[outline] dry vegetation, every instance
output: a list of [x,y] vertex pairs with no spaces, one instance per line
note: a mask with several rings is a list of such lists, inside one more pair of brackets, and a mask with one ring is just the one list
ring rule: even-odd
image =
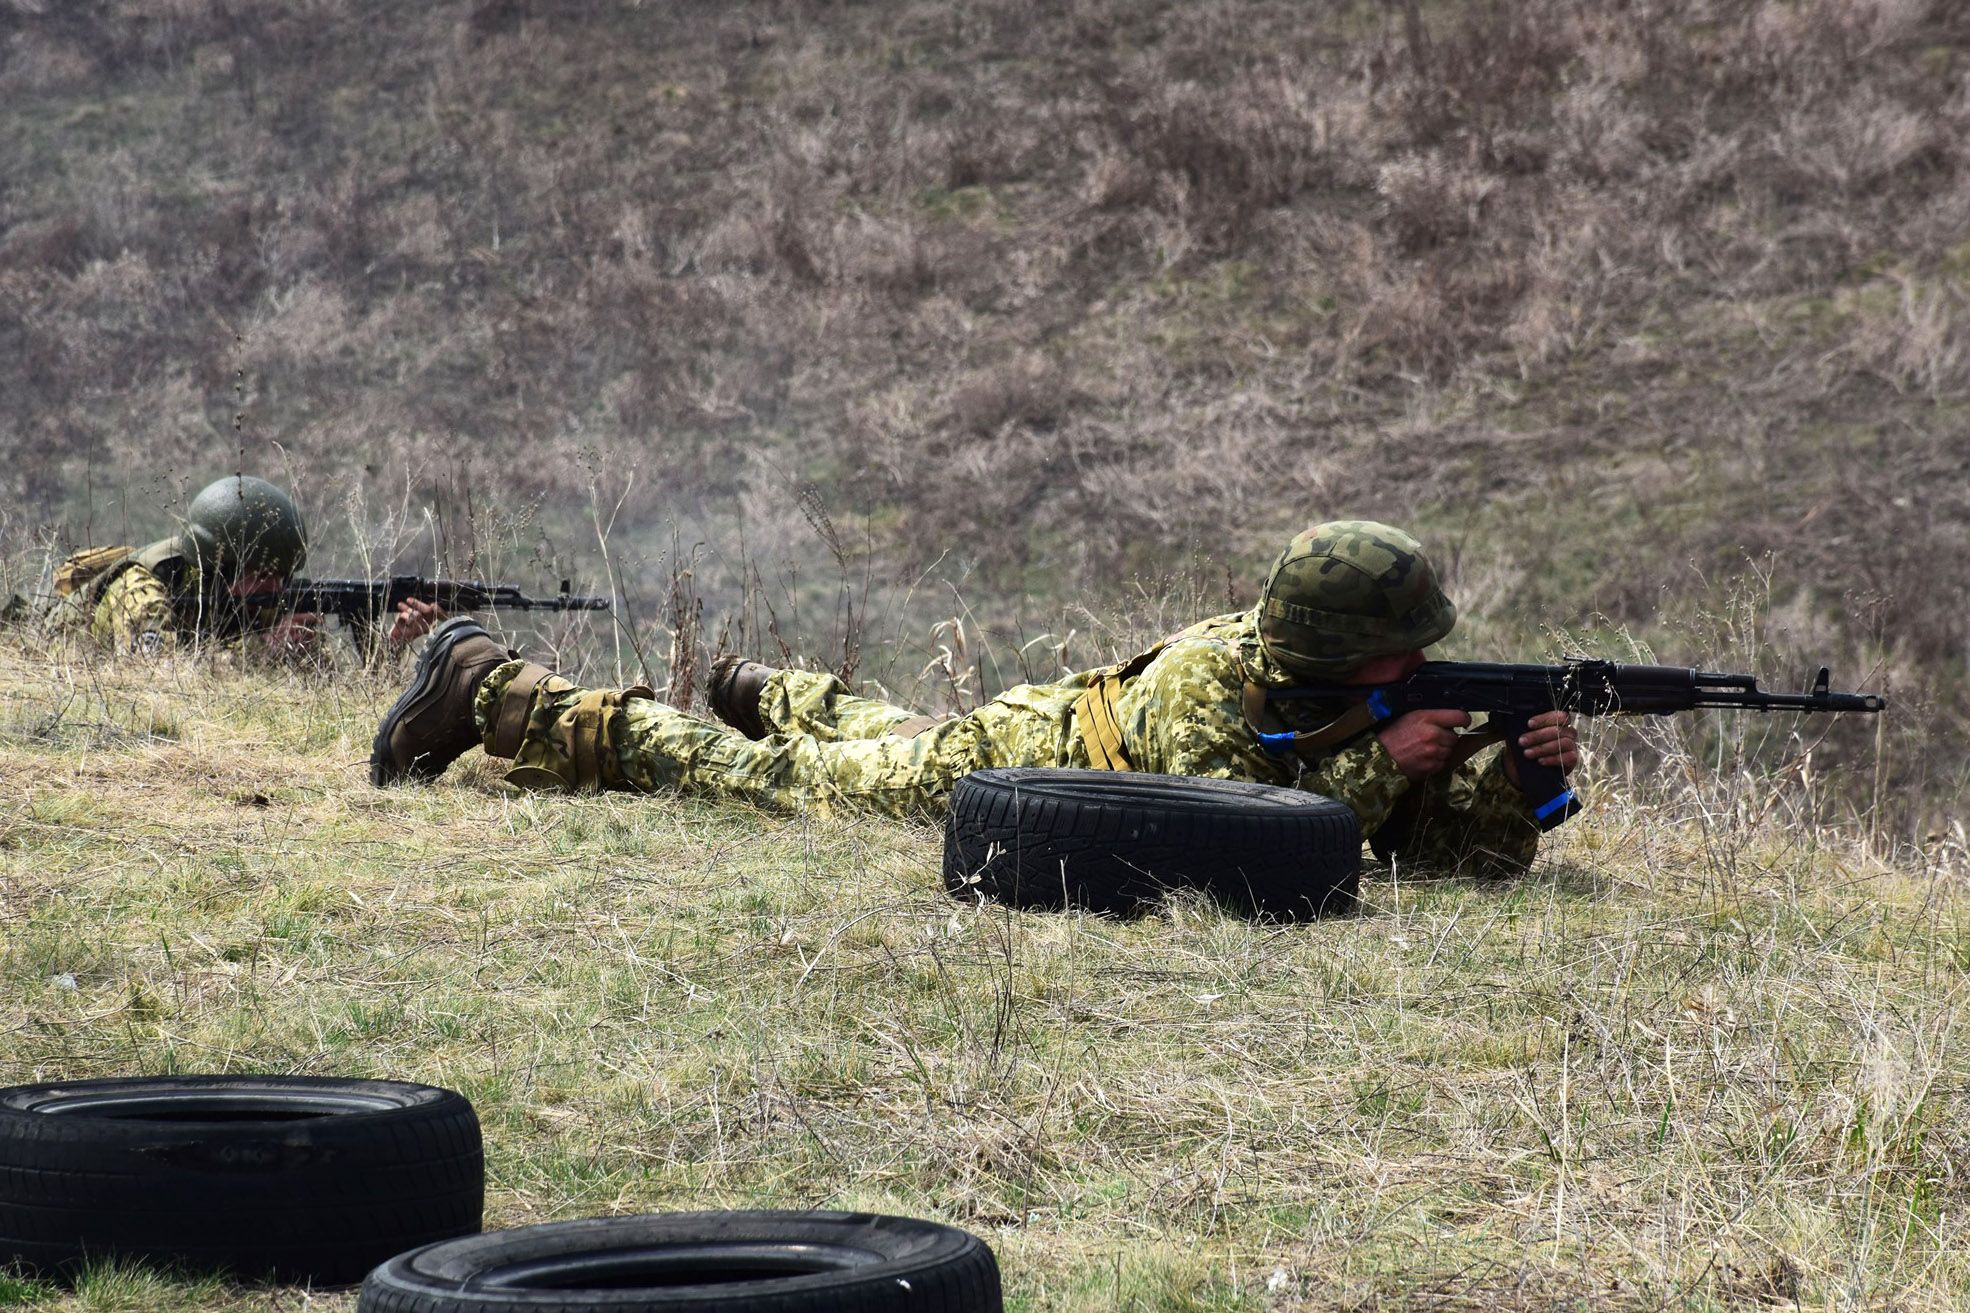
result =
[[[1506,885],[1417,872],[1368,871],[1360,915],[1297,927],[1250,923],[1188,901],[1134,923],[960,905],[940,891],[936,833],[877,821],[828,826],[685,798],[525,796],[506,789],[477,753],[435,786],[376,792],[363,778],[368,738],[390,682],[176,663],[110,666],[8,640],[0,661],[0,1083],[142,1071],[273,1070],[397,1076],[451,1085],[474,1099],[488,1136],[490,1226],[625,1211],[728,1205],[857,1206],[948,1219],[982,1234],[1000,1255],[1015,1311],[1954,1308],[1970,1297],[1965,1162],[1970,1064],[1962,1043],[1970,933],[1961,847],[1941,867],[1892,867],[1799,823],[1803,779],[1775,791],[1722,757],[1662,743],[1675,773],[1624,780],[1600,767],[1585,778],[1595,806],[1554,838],[1533,874]],[[0,1305],[76,1313],[353,1308],[350,1293],[257,1290],[107,1268],[68,1292],[0,1273]]]
[[[1800,687],[1818,662],[1894,701],[1888,717],[1806,739],[1793,724],[1714,722],[1598,741],[1597,805],[1528,881],[1377,880],[1363,917],[1312,927],[1251,926],[1187,904],[1139,926],[958,908],[935,890],[935,836],[873,823],[839,832],[676,799],[524,799],[471,770],[435,789],[376,795],[359,768],[390,675],[119,669],[0,637],[0,1079],[226,1066],[405,1075],[453,1083],[480,1102],[493,1151],[493,1223],[724,1201],[861,1204],[952,1218],[988,1235],[1028,1309],[1953,1307],[1964,1298],[1963,790],[1970,781],[1970,9],[1949,0],[1533,0],[650,4],[636,0],[0,0],[0,600],[69,544],[148,537],[200,484],[241,464],[299,489],[325,575],[407,564],[618,588],[624,628],[534,635],[556,665],[687,688],[720,647],[837,667],[931,708],[1103,658],[1198,615],[1248,602],[1269,553],[1307,519],[1357,513],[1414,524],[1437,549],[1467,617],[1458,656],[1526,656],[1572,646],[1746,669]],[[295,1307],[300,1299],[109,1273],[69,1296],[0,1275],[0,1301],[80,1308]]]
[[911,630],[952,612],[949,586],[996,624],[1034,604],[1110,606],[1137,578],[1184,571],[1241,595],[1283,534],[1323,513],[1367,513],[1418,524],[1442,549],[1493,650],[1530,651],[1536,626],[1632,625],[1673,639],[1711,586],[1762,570],[1780,609],[1761,671],[1794,685],[1820,660],[1899,699],[1886,741],[1894,834],[1924,843],[1965,781],[1966,711],[1970,206],[1970,9],[1940,0],[1495,0],[1313,5],[1262,0],[670,5],[614,0],[264,0],[4,0],[0,20],[0,426],[10,541],[104,540],[148,532],[216,469],[288,470],[325,534],[317,561],[346,571],[359,556],[539,557],[595,575],[591,510],[613,520],[623,573],[697,559],[713,622],[749,578],[829,565],[808,526],[829,506],[878,587],[911,599]]

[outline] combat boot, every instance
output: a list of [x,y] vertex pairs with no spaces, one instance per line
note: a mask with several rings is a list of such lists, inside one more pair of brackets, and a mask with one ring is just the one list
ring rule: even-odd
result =
[[718,719],[750,739],[761,740],[768,734],[759,712],[759,704],[765,684],[778,669],[732,654],[718,657],[708,675],[708,701],[710,709]]
[[404,777],[435,778],[469,748],[482,743],[474,716],[474,694],[488,673],[517,655],[495,642],[478,623],[463,616],[442,623],[433,633],[417,664],[410,684],[380,722],[373,744],[370,768],[372,784],[382,787]]

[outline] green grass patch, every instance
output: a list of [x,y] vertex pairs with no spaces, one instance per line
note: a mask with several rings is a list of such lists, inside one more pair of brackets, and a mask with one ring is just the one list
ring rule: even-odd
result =
[[[957,904],[941,892],[937,830],[862,819],[829,824],[686,797],[517,795],[469,759],[432,785],[376,792],[355,769],[393,686],[246,672],[173,672],[177,744],[53,748],[21,731],[42,653],[0,664],[0,774],[30,783],[0,807],[0,1081],[175,1071],[307,1071],[426,1080],[461,1090],[480,1111],[489,1150],[489,1224],[721,1205],[867,1207],[949,1220],[981,1234],[1002,1258],[1011,1308],[1035,1310],[1549,1307],[1726,1308],[1788,1289],[1816,1308],[1866,1288],[1909,1308],[1946,1308],[1968,1292],[1959,1161],[1970,1065],[1960,1045],[1967,915],[1958,886],[1870,860],[1837,835],[1800,836],[1782,811],[1745,806],[1750,783],[1694,775],[1693,792],[1588,774],[1593,810],[1555,835],[1532,873],[1509,884],[1371,869],[1359,915],[1306,925],[1257,925],[1185,897],[1134,923]],[[10,1278],[0,1302],[55,1309],[291,1307],[292,1294],[108,1268],[69,1290]],[[144,667],[100,665],[87,682],[110,704],[151,680]]]

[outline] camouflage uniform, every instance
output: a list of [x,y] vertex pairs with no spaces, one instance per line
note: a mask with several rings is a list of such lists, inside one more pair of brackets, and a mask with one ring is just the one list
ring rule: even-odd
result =
[[213,612],[201,589],[198,560],[180,551],[177,539],[168,539],[141,549],[97,549],[70,557],[56,571],[55,599],[43,619],[50,632],[85,634],[106,652],[154,654],[174,646],[182,636],[196,632],[219,640],[235,640],[272,625],[279,617],[270,611],[251,615]]
[[55,570],[46,622],[51,630],[87,634],[101,647],[114,651],[155,652],[194,632],[207,639],[230,640],[271,627],[281,618],[272,608],[247,613],[227,600],[223,581],[249,569],[280,580],[291,576],[306,559],[305,526],[292,498],[273,485],[254,476],[232,475],[209,484],[191,500],[180,534],[140,548],[96,548],[72,555]]
[[[549,675],[537,687],[508,779],[523,785],[592,785],[648,791],[688,789],[826,813],[848,804],[896,817],[927,817],[942,812],[957,778],[978,769],[1009,766],[1089,767],[1091,758],[1074,710],[1103,671],[1085,671],[1052,684],[1016,686],[977,710],[904,738],[892,731],[915,718],[911,711],[854,695],[834,676],[782,669],[768,680],[758,708],[770,736],[757,742],[659,702],[647,689],[595,693]],[[1167,641],[1135,676],[1124,679],[1114,704],[1129,762],[1138,771],[1244,780],[1300,788],[1337,798],[1353,808],[1379,851],[1438,866],[1469,862],[1505,872],[1525,868],[1539,834],[1526,802],[1495,760],[1486,767],[1474,761],[1418,786],[1405,778],[1374,735],[1365,735],[1308,761],[1267,753],[1246,717],[1243,700],[1247,679],[1272,689],[1296,682],[1260,641],[1262,607],[1205,620]],[[494,751],[500,703],[525,663],[513,660],[493,670],[476,692],[475,717],[487,750]],[[1313,729],[1334,719],[1338,708],[1298,699],[1271,704],[1288,729]]]

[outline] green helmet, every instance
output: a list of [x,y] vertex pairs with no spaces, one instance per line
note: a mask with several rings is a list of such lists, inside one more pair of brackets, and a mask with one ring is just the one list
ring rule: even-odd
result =
[[1265,582],[1259,605],[1259,634],[1267,653],[1289,673],[1312,681],[1342,675],[1376,657],[1426,647],[1446,636],[1457,616],[1419,542],[1401,530],[1374,521],[1344,520],[1315,525],[1295,537],[1275,562]]
[[251,476],[231,476],[212,483],[198,493],[188,509],[180,539],[181,551],[197,559],[202,574],[208,578],[228,578],[250,569],[286,579],[299,569],[306,559],[305,527],[296,505],[287,494],[267,481]]

